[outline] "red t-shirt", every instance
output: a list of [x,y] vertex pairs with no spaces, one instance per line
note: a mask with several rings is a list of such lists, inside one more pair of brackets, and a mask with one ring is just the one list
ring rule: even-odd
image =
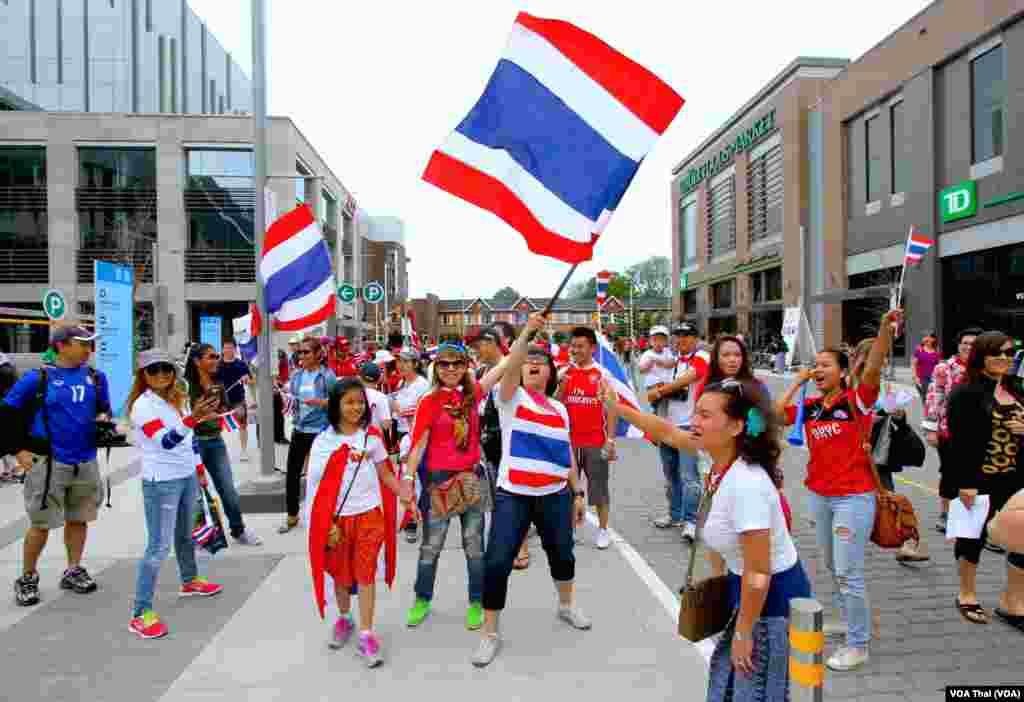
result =
[[570,439],[573,446],[591,448],[604,446],[607,436],[604,409],[599,396],[602,371],[597,367],[593,365],[585,369],[571,366],[564,371],[564,396],[562,400],[568,412],[570,420]]
[[480,437],[480,422],[478,410],[480,393],[478,386],[474,391],[474,400],[469,416],[469,437],[465,450],[459,450],[455,437],[455,420],[446,408],[451,405],[461,406],[463,398],[461,389],[436,388],[422,397],[417,408],[413,428],[411,443],[414,447],[428,430],[430,432],[425,460],[427,469],[433,471],[445,471],[458,472],[474,469],[481,457]]
[[[865,441],[870,439],[873,407],[879,396],[879,387],[861,383],[855,391],[849,390],[827,408],[820,397],[805,401],[805,430],[810,456],[805,484],[814,493],[825,496],[843,496],[873,491],[876,487],[868,456],[863,446],[862,433]],[[789,406],[786,410],[787,421],[792,424],[796,421],[797,407]],[[856,415],[861,423],[861,430],[855,425],[851,404],[857,402]]]
[[334,362],[334,372],[336,377],[340,379],[344,377],[354,377],[358,376],[358,370],[353,358],[350,354],[343,358],[336,358]]

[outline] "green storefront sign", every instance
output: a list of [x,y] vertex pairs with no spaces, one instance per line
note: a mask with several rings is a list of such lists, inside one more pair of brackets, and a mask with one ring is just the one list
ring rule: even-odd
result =
[[941,221],[945,223],[967,218],[975,215],[977,211],[977,195],[976,184],[972,179],[942,190],[939,195],[939,202]]
[[707,178],[713,176],[730,165],[734,159],[736,154],[744,152],[750,149],[775,129],[775,110],[773,109],[754,124],[754,126],[740,133],[733,142],[726,145],[720,152],[704,163],[689,170],[681,183],[681,194],[685,195],[694,189]]

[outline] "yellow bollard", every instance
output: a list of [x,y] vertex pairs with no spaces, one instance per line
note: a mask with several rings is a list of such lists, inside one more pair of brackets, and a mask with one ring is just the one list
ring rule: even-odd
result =
[[823,607],[816,600],[807,598],[796,598],[790,601],[790,628],[789,632],[790,646],[789,671],[790,677],[790,694],[792,702],[819,702],[823,701],[824,658]]

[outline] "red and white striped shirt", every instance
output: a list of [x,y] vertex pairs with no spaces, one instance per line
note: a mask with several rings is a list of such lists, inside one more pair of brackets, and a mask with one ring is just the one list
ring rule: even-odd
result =
[[503,443],[503,452],[498,479],[498,487],[515,494],[537,496],[552,494],[561,491],[566,487],[571,464],[571,449],[568,412],[562,403],[528,391],[520,386],[510,402],[502,402],[498,392],[494,397],[499,411]]
[[191,418],[186,419],[171,405],[151,390],[138,397],[132,406],[130,416],[133,425],[136,429],[136,443],[142,451],[142,480],[165,481],[185,478],[195,473],[199,460],[194,450],[192,433],[194,426]]

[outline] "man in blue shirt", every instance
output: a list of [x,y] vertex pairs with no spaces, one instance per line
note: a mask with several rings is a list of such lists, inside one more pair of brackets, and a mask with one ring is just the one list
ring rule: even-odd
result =
[[244,385],[251,382],[252,376],[249,364],[237,356],[237,347],[234,341],[229,340],[224,342],[222,350],[222,357],[216,373],[216,381],[223,385],[226,390],[226,399],[228,407],[234,411],[234,416],[238,420],[241,450],[240,459],[243,463],[249,460],[247,450],[248,440],[248,414],[246,402]]
[[[88,362],[96,336],[76,325],[56,329],[51,336],[51,348],[57,353],[54,365],[28,372],[12,387],[3,401],[9,411],[36,409],[30,425],[28,446],[19,447],[16,457],[19,468],[25,472],[24,501],[30,524],[24,540],[22,576],[15,581],[15,595],[18,605],[29,606],[39,603],[39,576],[35,568],[48,539],[49,530],[64,527],[68,564],[59,587],[83,594],[95,591],[98,586],[81,565],[88,523],[96,519],[99,505],[103,500],[101,478],[96,458],[96,419],[109,418],[110,403],[107,379],[103,374],[90,368]],[[41,391],[43,372],[47,381]]]

